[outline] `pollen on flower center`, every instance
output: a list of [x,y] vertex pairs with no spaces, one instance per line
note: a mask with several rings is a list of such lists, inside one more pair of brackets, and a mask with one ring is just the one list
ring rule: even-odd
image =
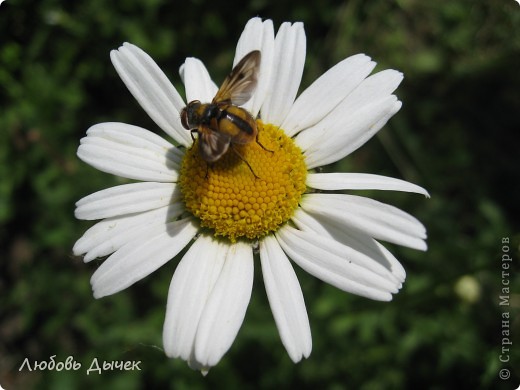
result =
[[240,154],[250,165],[254,174],[244,161],[230,148],[222,158],[209,166],[199,155],[197,142],[187,150],[182,163],[179,182],[185,205],[190,212],[200,219],[202,226],[213,229],[216,235],[227,237],[233,242],[240,237],[256,239],[276,230],[292,216],[306,187],[306,168],[301,150],[294,143],[280,128],[257,120],[259,135],[259,141],[267,150],[263,149],[257,142],[234,146]]

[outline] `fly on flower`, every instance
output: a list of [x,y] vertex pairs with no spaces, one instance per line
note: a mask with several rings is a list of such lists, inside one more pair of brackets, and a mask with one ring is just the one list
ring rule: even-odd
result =
[[198,133],[198,145],[200,156],[208,163],[216,162],[224,155],[230,146],[234,153],[247,164],[252,173],[257,177],[250,165],[236,149],[234,145],[248,144],[254,140],[265,149],[258,140],[258,129],[253,115],[239,106],[244,104],[250,99],[256,88],[261,56],[260,51],[256,50],[248,53],[233,69],[224,81],[211,103],[202,103],[198,100],[191,101],[181,112],[181,122],[185,129]]

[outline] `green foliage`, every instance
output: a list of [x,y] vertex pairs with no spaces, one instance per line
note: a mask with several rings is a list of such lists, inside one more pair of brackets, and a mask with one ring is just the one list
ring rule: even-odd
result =
[[[387,389],[422,388],[513,389],[520,383],[519,322],[517,314],[520,306],[518,265],[520,198],[518,164],[520,88],[520,8],[514,0],[424,2],[408,0],[366,2],[329,0],[307,3],[253,1],[246,5],[233,1],[216,3],[197,0],[177,4],[160,0],[92,1],[85,2],[6,0],[0,7],[0,296],[0,383],[5,389],[142,388],[202,389],[207,388],[270,388]],[[88,126],[110,120],[131,123],[159,131],[130,95],[112,67],[108,53],[125,41],[136,43],[154,58],[182,92],[177,69],[187,55],[202,58],[218,82],[228,72],[235,44],[246,21],[256,15],[274,19],[276,27],[283,21],[304,20],[308,45],[304,87],[343,57],[363,51],[379,62],[379,67],[403,70],[406,79],[397,92],[404,107],[373,141],[330,170],[369,172],[403,178],[427,187],[433,197],[428,200],[413,194],[369,193],[375,198],[396,205],[417,216],[428,227],[429,249],[425,254],[401,248],[390,248],[403,263],[409,274],[402,290],[391,303],[375,302],[345,294],[298,270],[313,330],[313,351],[310,358],[294,366],[281,345],[267,301],[258,265],[252,301],[237,340],[222,362],[204,378],[181,361],[167,359],[162,350],[161,337],[167,291],[176,259],[145,280],[116,295],[99,300],[93,299],[88,279],[99,263],[85,264],[70,253],[74,243],[90,224],[73,219],[74,202],[87,194],[118,183],[119,179],[99,172],[76,159],[75,151]],[[18,371],[24,359],[40,362],[55,355],[59,362],[71,356],[83,365],[79,371]],[[500,306],[502,237],[508,237],[513,266],[509,271],[510,306]],[[141,361],[141,370],[85,374],[93,359],[104,360]],[[510,331],[514,343],[509,363],[500,363],[503,310],[511,312]],[[497,377],[500,368],[511,368],[513,377],[505,382]]]

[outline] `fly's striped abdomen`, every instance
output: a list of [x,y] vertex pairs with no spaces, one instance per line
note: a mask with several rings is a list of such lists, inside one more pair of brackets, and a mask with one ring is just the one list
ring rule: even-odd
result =
[[254,129],[249,121],[245,120],[238,116],[227,111],[223,111],[224,115],[220,118],[219,119],[219,126],[222,126],[224,123],[221,121],[226,121],[237,127],[239,130],[244,132],[250,135],[254,133]]
[[232,143],[241,144],[245,144],[251,142],[255,139],[257,132],[256,122],[250,113],[240,107],[234,106],[230,106],[223,108],[218,117],[218,126],[219,130],[232,136]]

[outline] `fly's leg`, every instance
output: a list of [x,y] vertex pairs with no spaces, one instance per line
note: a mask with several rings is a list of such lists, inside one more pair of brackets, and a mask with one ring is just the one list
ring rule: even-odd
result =
[[274,153],[274,151],[268,149],[263,145],[260,143],[258,136],[259,138],[259,133],[257,133],[256,138],[256,143],[260,146],[266,151],[271,152],[269,153]]
[[251,166],[248,162],[236,149],[233,143],[231,143],[230,146],[233,151],[242,161],[246,163],[246,164],[249,168],[252,174],[254,175],[255,179],[259,179],[259,178],[255,173]]

